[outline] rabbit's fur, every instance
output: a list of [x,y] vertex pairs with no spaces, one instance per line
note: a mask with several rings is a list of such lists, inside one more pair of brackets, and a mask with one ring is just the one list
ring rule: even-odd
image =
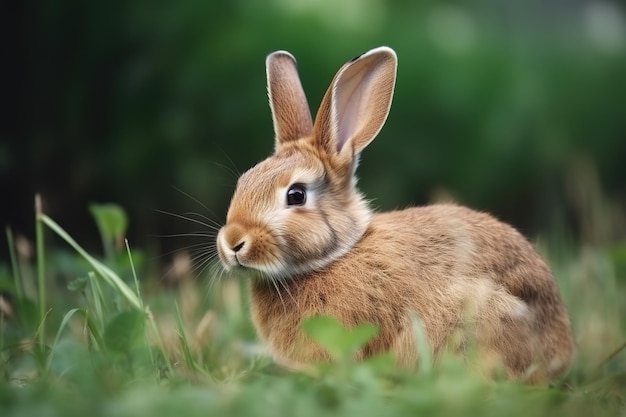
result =
[[266,62],[269,95],[276,136],[275,154],[241,175],[229,208],[226,223],[216,238],[218,253],[225,269],[240,266],[261,271],[251,284],[252,315],[257,331],[277,360],[292,367],[330,359],[329,354],[301,331],[302,319],[317,315],[332,316],[349,328],[367,322],[378,326],[380,334],[356,353],[356,360],[390,350],[400,366],[411,366],[419,361],[412,315],[420,318],[433,355],[450,346],[463,354],[472,345],[484,360],[505,370],[509,377],[537,382],[559,378],[567,369],[574,349],[569,319],[549,268],[525,238],[513,228],[486,214],[455,205],[435,205],[375,214],[357,190],[355,172],[360,152],[372,141],[386,120],[394,90],[397,61],[394,51],[383,46],[353,59],[340,69],[323,99],[313,124],[293,57],[282,50],[269,55]]

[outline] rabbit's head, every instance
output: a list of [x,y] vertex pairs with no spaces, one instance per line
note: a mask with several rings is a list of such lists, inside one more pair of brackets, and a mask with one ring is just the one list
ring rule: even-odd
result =
[[278,51],[268,56],[266,62],[267,84],[275,134],[275,153],[240,176],[228,211],[226,223],[219,232],[217,239],[217,249],[223,265],[226,269],[239,266],[255,269],[275,278],[286,278],[321,268],[350,251],[366,230],[372,215],[366,202],[356,189],[355,173],[360,152],[372,141],[384,124],[391,104],[395,82],[397,60],[394,51],[386,47],[379,47],[359,56],[344,65],[336,74],[322,101],[314,123],[298,76],[295,59],[288,52]]

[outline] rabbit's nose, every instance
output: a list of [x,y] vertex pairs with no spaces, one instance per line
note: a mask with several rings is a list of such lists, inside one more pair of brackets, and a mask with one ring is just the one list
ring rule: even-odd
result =
[[246,242],[246,236],[245,231],[240,225],[236,224],[225,225],[221,230],[219,239],[225,250],[235,252],[239,252],[244,246]]
[[245,241],[241,241],[241,242],[233,246],[232,249],[234,252],[238,252],[244,247],[245,243]]

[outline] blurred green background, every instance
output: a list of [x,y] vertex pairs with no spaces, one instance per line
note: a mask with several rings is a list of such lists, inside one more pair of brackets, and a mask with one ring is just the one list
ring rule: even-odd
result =
[[593,243],[624,239],[626,198],[626,18],[624,1],[528,1],[288,0],[178,1],[114,0],[108,1],[44,0],[16,2],[3,6],[3,109],[0,127],[0,218],[18,233],[33,237],[33,193],[42,193],[46,212],[83,244],[99,247],[96,229],[87,207],[92,202],[117,202],[129,211],[131,245],[161,250],[181,243],[161,240],[152,236],[186,230],[191,227],[152,210],[210,213],[175,188],[201,201],[222,220],[235,182],[232,170],[243,171],[272,152],[273,132],[265,88],[264,58],[272,50],[287,49],[298,59],[301,76],[313,113],[336,70],[350,58],[380,44],[392,46],[399,55],[398,81],[391,114],[379,137],[364,152],[359,172],[361,188],[379,209],[389,209],[447,198],[493,213],[531,235],[557,228],[577,239]]

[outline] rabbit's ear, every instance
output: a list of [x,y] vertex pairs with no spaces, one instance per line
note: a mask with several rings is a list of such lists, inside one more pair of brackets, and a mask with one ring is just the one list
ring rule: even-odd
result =
[[285,51],[277,51],[267,56],[266,62],[267,87],[276,138],[276,147],[282,143],[294,140],[310,135],[312,130],[312,120],[307,100],[298,75],[296,61],[292,55]]
[[319,144],[328,152],[342,154],[351,158],[362,151],[376,136],[384,124],[390,109],[396,79],[397,59],[395,52],[387,47],[379,47],[355,58],[341,68],[336,75],[323,100],[316,118],[314,132]]

